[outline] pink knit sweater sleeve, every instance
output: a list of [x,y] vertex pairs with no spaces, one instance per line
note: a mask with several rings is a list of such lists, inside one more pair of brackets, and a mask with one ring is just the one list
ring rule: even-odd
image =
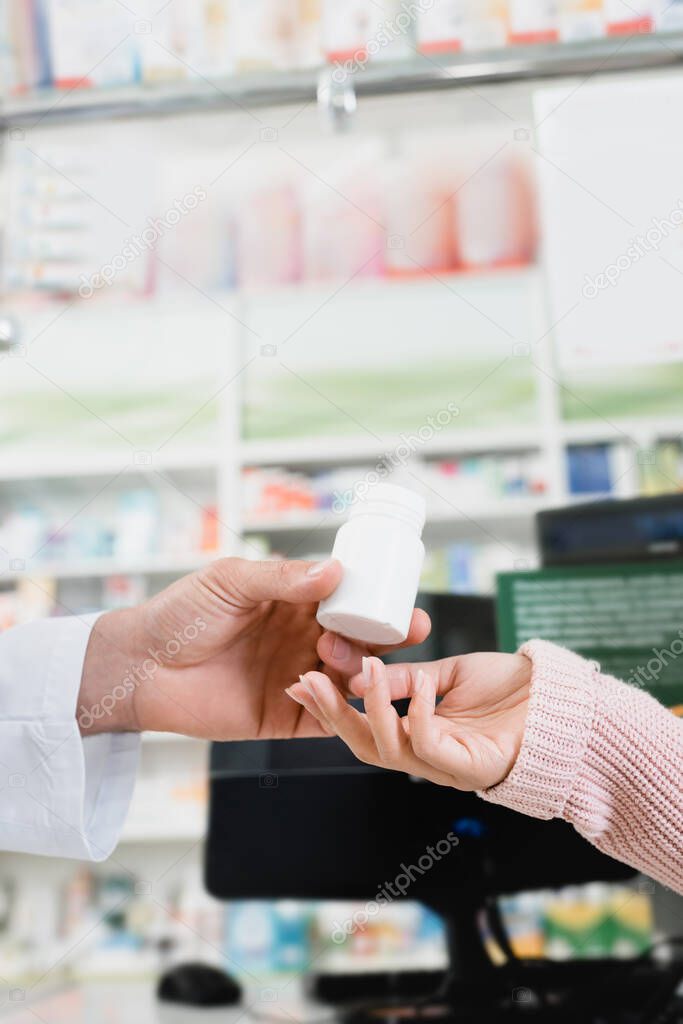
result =
[[683,722],[645,692],[599,672],[598,666],[547,642],[534,639],[519,650],[533,662],[528,716],[520,752],[508,777],[480,795],[485,799],[541,819],[564,818],[600,850],[683,893]]

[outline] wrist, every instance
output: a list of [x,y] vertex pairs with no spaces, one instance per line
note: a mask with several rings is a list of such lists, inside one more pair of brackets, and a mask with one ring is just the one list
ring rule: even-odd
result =
[[135,609],[123,609],[102,614],[92,629],[85,656],[76,715],[82,735],[91,735],[106,732],[140,731],[134,699],[136,687],[135,667],[140,661],[136,623],[138,619]]
[[522,747],[529,714],[532,673],[532,660],[524,654],[519,653],[507,656],[516,662],[511,678],[511,701],[509,711],[507,742],[507,762],[504,771],[496,784],[504,781],[509,775],[518,760]]

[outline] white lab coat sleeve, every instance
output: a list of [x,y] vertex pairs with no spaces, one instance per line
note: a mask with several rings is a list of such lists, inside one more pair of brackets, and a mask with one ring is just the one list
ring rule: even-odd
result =
[[[0,849],[98,861],[108,858],[117,843],[131,797],[139,752],[139,735],[130,733],[108,733],[82,738],[76,716],[83,665],[90,633],[98,615],[57,618],[25,624],[0,634]],[[112,691],[119,680],[112,679]]]

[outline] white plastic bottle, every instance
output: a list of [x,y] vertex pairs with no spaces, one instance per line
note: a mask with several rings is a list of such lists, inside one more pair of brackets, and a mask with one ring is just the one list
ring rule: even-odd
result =
[[426,514],[425,500],[419,495],[404,488],[389,484],[376,484],[366,499],[357,501],[351,510],[349,519],[336,534],[332,555],[340,561],[344,570],[342,581],[332,595],[320,603],[317,618],[322,627],[352,639],[371,644],[393,644],[402,642],[407,636],[417,593],[425,551],[421,536]]

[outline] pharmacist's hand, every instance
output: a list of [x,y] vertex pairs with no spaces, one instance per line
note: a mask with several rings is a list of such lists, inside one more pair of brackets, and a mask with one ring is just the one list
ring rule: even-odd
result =
[[[328,729],[341,737],[361,761],[422,777],[461,790],[482,790],[497,784],[507,776],[519,752],[527,714],[531,669],[530,661],[523,656],[481,652],[430,663],[385,666],[377,657],[366,658],[363,672],[350,681],[351,692],[364,698],[365,715],[350,706],[328,677],[319,672],[310,672],[289,691],[291,696]],[[411,697],[407,717],[400,718],[391,701]]]
[[[168,731],[216,739],[288,738],[328,734],[318,720],[288,698],[284,691],[304,673],[322,666],[317,647],[323,633],[315,618],[318,602],[336,589],[342,572],[339,562],[267,561],[257,562],[238,559],[223,559],[177,582],[140,607],[107,613],[96,622],[86,654],[77,715],[83,733],[123,730]],[[408,642],[420,643],[429,632],[429,620],[424,612],[415,612]],[[332,670],[330,677],[346,690],[349,674]]]

